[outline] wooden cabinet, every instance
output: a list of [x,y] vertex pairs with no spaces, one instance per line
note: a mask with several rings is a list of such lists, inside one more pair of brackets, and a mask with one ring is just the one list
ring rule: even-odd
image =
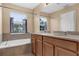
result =
[[71,51],[67,50],[63,48],[57,47],[55,47],[55,56],[77,56],[77,54]]
[[38,56],[42,56],[42,41],[38,39],[36,41],[36,55]]
[[68,40],[67,41],[65,37],[65,39],[63,38],[54,37],[50,36],[40,35],[32,35],[32,50],[34,54],[35,52],[35,55],[39,56],[43,56],[41,55],[46,56],[75,56],[79,55],[79,43],[75,41]]
[[50,37],[46,36],[43,36],[43,42],[46,42],[52,44],[52,45],[55,44],[55,38]]
[[76,42],[63,39],[56,39],[55,42],[54,46],[55,45],[66,49],[71,50],[75,52],[77,52],[77,43]]
[[79,55],[79,42],[78,44],[78,57]]
[[35,47],[36,43],[35,45],[35,39],[32,38],[32,53],[35,54]]
[[47,36],[43,36],[43,56],[53,56],[54,54],[54,45],[53,47],[54,42],[53,38]]
[[56,39],[55,42],[55,56],[77,56],[77,52],[76,54],[77,50],[77,42],[67,40],[63,39]]
[[2,54],[2,49],[0,49],[0,56],[2,56],[3,52]]
[[37,55],[42,56],[42,44],[43,40],[42,42],[42,36],[40,35],[32,35],[32,50],[33,54]]
[[43,56],[53,56],[54,54],[54,52],[53,49],[54,51],[53,47],[54,49],[53,45],[46,42],[43,42]]
[[36,48],[35,45],[36,45],[35,41],[36,37],[35,35],[32,35],[32,53],[35,54],[36,53],[36,49],[35,51]]

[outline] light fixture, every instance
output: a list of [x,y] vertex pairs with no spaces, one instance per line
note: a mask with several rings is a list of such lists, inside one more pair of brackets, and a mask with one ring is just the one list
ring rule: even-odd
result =
[[49,3],[46,3],[46,5],[49,5]]
[[45,3],[43,4],[45,8],[46,7],[50,5],[50,3]]

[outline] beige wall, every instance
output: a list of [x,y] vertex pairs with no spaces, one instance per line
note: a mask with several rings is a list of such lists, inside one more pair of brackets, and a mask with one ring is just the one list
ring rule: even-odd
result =
[[[76,14],[77,16],[76,16],[77,18],[75,20],[77,20],[76,26],[78,26],[76,27],[76,31],[79,31],[79,13],[77,9],[79,8],[79,4],[75,4],[76,5],[70,6],[70,7],[65,7],[65,8],[50,14],[51,19],[54,21],[55,18],[57,21],[56,24],[55,23],[54,24],[52,23],[51,28],[52,28],[51,31],[53,31],[54,30],[55,31],[55,28],[57,28],[56,30],[58,30],[58,31],[60,30],[59,28],[61,28],[58,25],[60,25],[60,23],[57,23],[57,22],[60,22],[60,15],[69,12],[69,11],[73,11],[74,10],[76,11]],[[55,24],[55,26],[57,26],[57,27],[56,27],[53,29],[53,26],[52,25],[54,25]],[[57,27],[58,27],[58,28]]]
[[27,30],[28,32],[32,32],[33,31],[32,26],[32,21],[33,19],[32,14],[32,10],[30,9],[25,8],[14,5],[6,3],[4,3],[3,5],[2,3],[3,9],[3,33],[10,33],[10,12],[14,11],[17,12],[21,13],[26,15],[28,19],[27,20],[28,24],[27,22]]
[[0,7],[0,43],[2,40],[2,7]]
[[61,26],[59,25],[60,23],[59,17],[55,18],[51,18],[50,21],[50,32],[53,33],[53,31],[59,31],[61,29],[59,27]]
[[[34,32],[40,32],[40,22],[39,24],[40,20],[40,13],[36,14],[34,16],[34,22],[33,20],[34,24]],[[50,32],[50,17],[48,16],[46,16],[42,15],[47,18],[47,31]]]
[[50,29],[51,25],[50,22],[51,24],[51,20],[49,16],[45,17],[47,18],[47,31],[50,32],[51,31],[51,27]]
[[40,32],[40,22],[39,24],[40,16],[40,9],[42,9],[42,6],[41,8],[42,5],[38,5],[35,9],[34,7],[33,13],[34,11],[34,19],[33,17],[34,21],[34,32]]
[[33,13],[33,10],[31,9],[26,8],[15,5],[14,5],[10,3],[3,3],[2,6],[8,8],[17,10],[21,12],[29,13]]
[[[2,19],[2,28],[3,28],[3,39],[5,41],[5,40],[11,40],[12,39],[12,40],[16,38],[16,39],[24,39],[27,38],[28,35],[30,34],[25,34],[25,35],[19,35],[19,34],[16,35],[13,37],[13,35],[10,34],[10,12],[15,11],[15,12],[18,12],[20,13],[26,15],[27,18],[27,30],[28,32],[32,32],[33,31],[33,28],[32,27],[33,25],[32,25],[33,23],[32,22],[33,21],[33,16],[32,13],[25,11],[24,10],[21,10],[22,8],[19,9],[11,8],[10,7],[5,7],[3,6],[2,17],[3,19]],[[18,8],[18,7],[17,7]],[[15,37],[15,38],[14,37]]]
[[76,13],[76,29],[79,33],[79,8],[77,8]]
[[2,13],[3,11],[2,17],[2,21],[3,33],[10,33],[10,16],[9,16],[11,9],[5,8],[3,8],[3,9]]
[[[48,14],[40,12],[40,8],[35,8],[35,10],[33,10],[21,7],[14,5],[6,3],[4,3],[3,5],[2,3],[3,9],[3,33],[10,33],[10,14],[9,16],[10,12],[14,11],[25,14],[26,15],[28,19],[27,20],[27,31],[30,32],[39,32],[40,31],[39,27],[40,29],[39,24],[39,19],[40,15],[45,16],[46,16],[47,18]],[[41,7],[41,6],[40,5],[40,7]],[[34,14],[33,15],[33,13],[34,13]],[[48,27],[49,27],[49,26],[48,25]],[[49,31],[49,28],[48,29]]]
[[2,7],[0,7],[0,36],[2,33]]
[[50,32],[50,21],[49,14],[41,12],[39,11],[44,7],[43,4],[42,4],[38,6],[34,9],[34,32],[40,32],[40,22],[39,24],[40,18],[39,20],[40,16],[45,16],[47,19],[47,31]]
[[34,32],[40,32],[40,29],[39,18],[40,15],[36,14],[38,15],[34,15]]
[[33,15],[28,13],[27,16],[27,31],[29,32],[33,32]]
[[[79,4],[77,4],[73,6],[64,8],[65,9],[60,10],[50,14],[45,13],[41,12],[40,13],[40,9],[44,8],[43,7],[42,5],[42,8],[40,4],[38,8],[38,6],[33,10],[21,7],[16,6],[16,5],[9,4],[5,3],[7,4],[3,4],[3,8],[4,6],[3,11],[3,33],[10,33],[10,18],[9,20],[10,15],[9,17],[9,12],[11,12],[13,10],[18,11],[27,15],[28,20],[27,23],[27,28],[28,32],[40,32],[40,31],[39,27],[40,29],[39,24],[39,17],[42,16],[46,16],[47,17],[48,25],[47,31],[52,32],[52,31],[61,30],[58,28],[60,28],[59,24],[60,25],[59,21],[60,23],[60,15],[67,12],[74,10],[76,10],[76,14],[77,16],[76,17],[77,23],[76,27],[77,25],[76,30],[79,31],[79,22],[78,24],[79,20],[79,10],[78,12],[79,8],[78,9],[79,5]],[[33,13],[34,13],[34,14],[33,15]],[[49,18],[49,16],[50,16],[50,17]]]
[[27,16],[27,30],[28,32],[32,32],[32,22],[33,18],[32,15],[27,13],[21,12],[17,10],[7,8],[3,8],[3,33],[10,33],[10,12],[14,11],[17,12],[21,13]]
[[0,4],[1,6],[1,2]]

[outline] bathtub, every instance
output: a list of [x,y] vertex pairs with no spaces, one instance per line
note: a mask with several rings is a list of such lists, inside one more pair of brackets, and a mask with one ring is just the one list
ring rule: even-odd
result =
[[5,41],[0,43],[0,49],[5,48],[14,47],[27,44],[31,44],[31,39],[17,39],[17,40]]

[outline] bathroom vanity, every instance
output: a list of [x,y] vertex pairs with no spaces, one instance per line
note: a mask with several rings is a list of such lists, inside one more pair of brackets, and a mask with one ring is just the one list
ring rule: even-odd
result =
[[59,36],[51,34],[45,33],[33,33],[32,36],[32,53],[37,56],[78,56],[79,54],[79,38],[78,37],[68,36]]

